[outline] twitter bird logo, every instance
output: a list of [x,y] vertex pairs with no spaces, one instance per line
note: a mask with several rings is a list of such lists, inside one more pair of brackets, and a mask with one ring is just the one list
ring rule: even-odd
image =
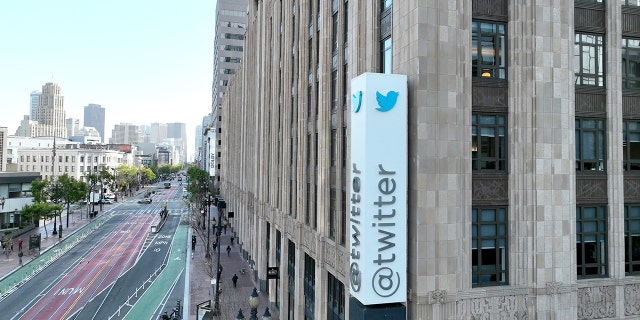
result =
[[391,110],[395,105],[397,101],[399,94],[397,91],[389,91],[386,96],[377,91],[376,92],[376,99],[380,107],[375,109],[382,112],[385,112]]
[[362,98],[362,91],[358,91],[357,94],[352,94],[352,102],[353,112],[356,113],[358,112],[361,106]]

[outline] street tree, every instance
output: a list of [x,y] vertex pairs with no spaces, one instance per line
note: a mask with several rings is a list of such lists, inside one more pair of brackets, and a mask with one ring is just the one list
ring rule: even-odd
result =
[[87,208],[89,203],[93,206],[91,210],[94,211],[95,209],[95,203],[92,201],[91,196],[91,192],[97,191],[97,187],[99,182],[99,177],[97,173],[88,173],[86,176],[87,180],[87,184],[88,184],[86,193],[87,195]]
[[[70,207],[71,204],[75,203],[84,198],[84,196],[88,189],[85,183],[79,181],[65,173],[61,176],[57,177],[61,192],[62,202],[66,206],[67,216],[67,229],[69,222],[69,216],[71,212]],[[62,224],[62,221],[59,222]]]
[[[58,204],[49,203],[45,202],[35,202],[32,204],[27,204],[23,206],[22,210],[22,214],[25,219],[30,219],[35,221],[39,221],[41,219],[49,220],[51,219],[55,219],[57,212],[61,211],[61,206]],[[48,238],[48,233],[45,222],[44,226],[45,234]]]

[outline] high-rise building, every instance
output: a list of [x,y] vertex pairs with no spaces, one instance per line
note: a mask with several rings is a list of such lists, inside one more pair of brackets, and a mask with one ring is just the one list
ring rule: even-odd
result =
[[150,129],[150,131],[149,142],[154,143],[159,143],[163,141],[164,139],[168,137],[167,134],[167,124],[165,123],[152,123]]
[[183,162],[181,163],[186,163],[187,159],[187,146],[186,123],[167,123],[167,138],[171,139],[175,139],[173,142],[180,153],[181,158],[180,156],[179,160]]
[[42,91],[39,98],[38,104],[33,115],[33,120],[38,122],[38,127],[36,131],[36,136],[54,136],[62,138],[67,138],[66,119],[64,105],[64,97],[62,96],[60,86],[55,83],[47,83],[42,86]]
[[128,123],[121,123],[115,125],[112,132],[111,138],[109,142],[111,144],[136,144],[140,142],[139,140],[140,136],[138,126]]
[[84,118],[83,127],[92,127],[96,129],[100,134],[102,142],[106,142],[105,131],[105,109],[101,105],[95,104],[89,104],[84,107]]
[[[261,289],[268,292],[273,306],[289,319],[383,319],[392,312],[407,312],[397,319],[634,319],[640,318],[640,91],[637,69],[640,55],[640,4],[636,1],[577,0],[573,1],[452,0],[442,1],[298,1],[292,6],[276,0],[250,1],[243,63],[220,103],[221,134],[220,191],[226,202],[226,212],[235,212],[234,227],[245,257],[254,262]],[[406,75],[402,109],[407,112],[406,120],[381,124],[379,132],[404,130],[407,150],[394,156],[405,159],[408,173],[399,178],[385,163],[371,163],[366,171],[376,170],[375,179],[363,180],[356,150],[382,149],[402,142],[382,139],[366,145],[353,145],[363,126],[357,111],[390,120],[397,92],[384,82],[372,81],[379,89],[362,92],[360,81],[381,74]],[[365,248],[378,257],[356,263]],[[395,260],[406,262],[406,269],[396,270],[386,266]],[[268,278],[267,267],[279,267],[279,278]],[[367,203],[361,203],[363,188],[373,184],[376,190],[367,189]],[[362,218],[378,220],[365,225]]]
[[79,122],[80,124],[79,119],[75,118],[67,118],[66,121],[67,133],[67,137],[69,137],[77,135],[80,127]]
[[37,107],[39,102],[40,94],[41,94],[40,91],[35,90],[37,91],[32,91],[30,94],[30,111],[29,115],[30,119],[33,119]]
[[216,20],[214,46],[214,59],[212,93],[212,110],[219,104],[219,100],[225,92],[229,81],[233,76],[241,61],[243,54],[244,39],[246,30],[247,18],[247,8],[248,0],[218,0],[216,10]]
[[203,126],[201,125],[196,125],[195,132],[195,148],[194,153],[195,157],[194,160],[197,165],[202,169],[203,159],[202,147],[203,135],[202,137],[203,131]]

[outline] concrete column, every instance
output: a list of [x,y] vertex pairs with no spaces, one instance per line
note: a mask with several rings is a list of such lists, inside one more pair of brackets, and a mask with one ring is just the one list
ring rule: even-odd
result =
[[575,318],[576,284],[575,183],[574,83],[573,56],[574,41],[573,22],[573,3],[542,0],[533,4],[522,1],[510,5],[509,44],[509,132],[509,203],[509,222],[510,285],[532,286],[537,294],[534,299],[538,315],[529,315],[541,319],[566,319]]

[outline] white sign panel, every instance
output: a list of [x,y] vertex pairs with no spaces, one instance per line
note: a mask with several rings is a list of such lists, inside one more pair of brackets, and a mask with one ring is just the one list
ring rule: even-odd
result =
[[351,80],[352,107],[351,114],[351,131],[350,206],[350,293],[364,305],[369,305],[402,302],[406,301],[407,202],[407,75],[365,73]]

